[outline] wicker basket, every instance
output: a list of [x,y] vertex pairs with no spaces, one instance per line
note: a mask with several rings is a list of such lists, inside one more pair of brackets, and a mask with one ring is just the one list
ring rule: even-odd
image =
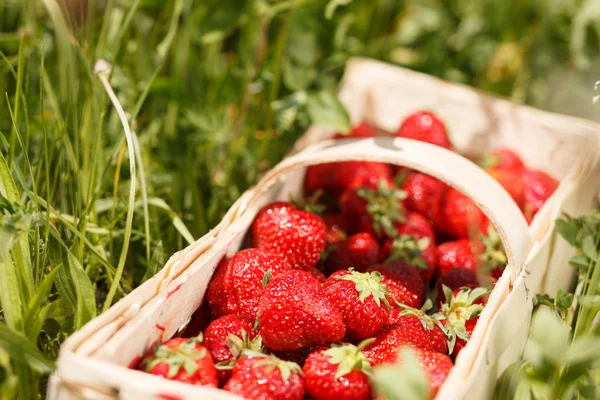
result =
[[[285,159],[239,199],[216,228],[191,246],[175,254],[158,274],[70,337],[62,346],[57,370],[51,379],[48,394],[50,400],[85,399],[237,399],[228,392],[169,381],[128,368],[154,342],[174,336],[201,303],[209,281],[220,259],[239,250],[256,213],[264,204],[300,193],[305,166],[344,160],[371,160],[406,166],[436,176],[472,198],[486,214],[497,229],[507,252],[508,266],[496,286],[468,344],[460,354],[450,375],[438,395],[439,399],[482,399],[490,397],[497,377],[519,354],[527,336],[534,292],[568,287],[572,275],[566,261],[573,252],[555,233],[553,222],[561,210],[578,215],[590,209],[600,188],[600,126],[590,122],[540,111],[482,95],[471,89],[374,61],[358,59],[349,63],[340,94],[355,123],[366,120],[381,131],[382,137],[362,140],[324,141],[333,133],[313,127],[299,140],[291,156]],[[460,154],[468,157],[480,154],[486,149],[500,146],[514,148],[531,167],[545,170],[562,181],[560,186],[528,227],[517,206],[499,184],[465,157],[425,143],[387,137],[385,132],[394,132],[404,116],[418,109],[429,109],[438,114],[448,125],[453,143]]]

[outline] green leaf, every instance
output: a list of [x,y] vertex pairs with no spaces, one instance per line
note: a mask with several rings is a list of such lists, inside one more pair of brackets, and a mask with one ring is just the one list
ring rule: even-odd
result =
[[562,219],[558,219],[555,221],[556,229],[561,236],[570,244],[574,247],[578,247],[578,242],[579,224],[570,217],[566,215]]
[[38,372],[48,374],[54,369],[54,363],[45,356],[39,349],[20,333],[12,329],[4,323],[0,322],[0,347],[8,352],[13,360],[26,365]]
[[595,243],[595,238],[590,235],[585,237],[584,238],[582,242],[582,252],[591,260],[595,260],[598,256],[598,255]]
[[2,306],[4,318],[10,327],[17,330],[22,330],[23,314],[23,307],[19,288],[19,283],[12,257],[7,250],[3,255],[0,255],[0,303]]
[[[531,329],[531,335],[525,347],[523,357],[527,360],[531,361],[534,366],[541,367],[546,363],[550,363],[555,366],[562,360],[565,354],[569,349],[570,336],[568,327],[561,321],[555,313],[546,308],[540,308],[535,314],[532,320]],[[552,332],[551,336],[547,332]]]
[[336,9],[339,7],[348,5],[353,1],[351,0],[330,0],[328,4],[326,5],[325,10],[325,18],[328,20],[332,19]]
[[589,268],[590,260],[586,255],[582,254],[578,254],[574,256],[569,260],[569,264],[574,267],[577,268],[581,269],[585,269]]
[[321,91],[321,92],[310,94],[307,101],[307,109],[313,124],[343,133],[350,131],[351,127],[349,115],[342,104],[336,96],[326,91]]
[[393,366],[384,365],[375,367],[373,374],[373,381],[377,394],[387,400],[424,400],[429,399],[429,388],[426,375],[419,364],[413,350],[409,348],[403,348],[399,357],[399,362]]

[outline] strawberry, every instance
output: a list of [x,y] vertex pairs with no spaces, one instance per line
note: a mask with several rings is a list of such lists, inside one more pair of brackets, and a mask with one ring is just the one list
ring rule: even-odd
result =
[[326,227],[321,218],[316,215],[298,209],[290,203],[282,202],[275,202],[263,208],[256,217],[251,227],[253,246],[270,250],[282,255],[293,268],[308,270],[316,264],[325,246]]
[[440,273],[443,274],[453,268],[466,268],[474,271],[481,270],[487,273],[491,273],[496,279],[500,277],[507,262],[507,259],[498,235],[494,228],[488,228],[488,235],[481,235],[482,241],[471,241],[467,239],[462,239],[446,242],[438,246],[436,250]]
[[373,265],[365,270],[368,272],[378,271],[383,277],[382,284],[386,286],[388,291],[388,295],[394,299],[393,304],[397,302],[413,307],[420,307],[423,303],[425,296],[425,286],[421,277],[416,269],[405,263],[397,261],[394,261],[389,263]]
[[449,187],[443,182],[431,176],[417,172],[412,172],[406,179],[401,188],[407,193],[407,198],[405,202],[408,209],[419,213],[423,215],[431,221],[434,221],[436,216],[440,213],[440,209],[445,192]]
[[329,213],[331,214],[326,214],[322,217],[327,229],[326,238],[326,244],[333,244],[341,241],[347,238],[346,230],[347,231],[345,220],[344,217],[340,214]]
[[487,218],[472,200],[455,189],[449,188],[445,193],[442,202],[439,213],[435,218],[434,222],[437,228],[444,232],[459,238],[467,238],[471,235],[479,232],[482,226]]
[[262,351],[262,341],[258,333],[253,327],[253,322],[237,314],[230,314],[215,320],[209,325],[204,334],[204,344],[217,364],[221,381],[225,381],[229,376],[231,370],[244,349],[250,349],[258,352]]
[[520,171],[497,169],[487,169],[488,174],[492,176],[497,182],[501,184],[520,208],[522,208],[524,203],[524,187],[521,173]]
[[381,251],[378,259],[383,262],[396,261],[394,260],[402,261],[419,269],[424,282],[429,282],[435,271],[437,263],[437,257],[435,244],[436,242],[435,231],[428,221],[421,215],[417,213],[407,213],[406,222],[396,226],[399,237],[392,239],[387,239],[382,246]]
[[[441,322],[448,339],[448,352],[455,357],[466,344],[469,339],[478,317],[483,310],[483,305],[480,299],[489,293],[489,290],[479,287],[473,289],[464,287],[454,292],[447,286],[443,285],[442,288],[445,298],[438,313],[434,314],[433,318]],[[466,326],[469,320],[469,327]]]
[[386,163],[355,161],[347,161],[345,162],[340,162],[323,164],[307,167],[306,174],[304,183],[305,193],[310,194],[320,189],[328,196],[337,199],[350,184],[353,181],[357,178],[364,175],[379,178],[391,180],[393,175],[390,167]]
[[190,384],[218,387],[219,383],[216,370],[212,356],[201,343],[202,339],[201,334],[197,337],[189,338],[177,338],[171,339],[164,343],[159,343],[142,358],[140,365],[143,370],[151,374],[160,376],[167,379],[174,380]]
[[452,268],[440,276],[436,284],[436,302],[439,307],[444,300],[445,296],[442,289],[444,285],[448,287],[452,290],[457,290],[463,287],[472,288],[476,288],[480,286],[478,276],[476,272],[472,270],[464,268]]
[[231,377],[224,386],[224,390],[231,392],[244,398],[254,400],[300,400],[304,398],[305,390],[305,385],[302,370],[296,363],[281,360],[275,356],[249,352],[240,358],[234,366]]
[[370,341],[363,341],[358,347],[351,344],[335,345],[320,348],[310,353],[306,360],[303,368],[306,384],[307,393],[313,400],[371,400],[371,391],[368,378],[371,368],[369,361],[360,350]]
[[215,318],[229,314],[237,313],[251,320],[255,319],[259,299],[262,292],[265,276],[275,277],[288,271],[292,268],[283,257],[265,249],[251,248],[240,251],[228,260],[223,260],[218,267],[208,287],[207,295],[212,314]]
[[524,171],[525,167],[523,162],[517,154],[511,150],[506,148],[498,148],[486,152],[483,157],[479,162],[480,166],[485,169],[506,170],[520,173]]
[[355,234],[342,241],[330,247],[331,250],[328,255],[325,264],[326,270],[330,273],[345,269],[354,268],[360,271],[377,262],[379,251],[379,244],[371,234],[365,232]]
[[397,137],[401,137],[411,139],[427,142],[448,149],[454,149],[448,137],[447,129],[443,122],[438,119],[433,113],[424,111],[418,111],[405,118],[396,134]]
[[208,303],[205,299],[192,316],[184,331],[182,335],[184,337],[190,337],[197,336],[205,330],[211,322],[211,312]]
[[552,194],[558,188],[559,182],[547,174],[541,171],[528,170],[523,173],[522,179],[524,186],[524,201],[523,210],[526,217],[533,218]]
[[394,187],[391,180],[383,178],[374,180],[367,176],[363,176],[352,182],[340,197],[340,205],[341,213],[351,226],[351,232],[367,232],[378,238],[387,236],[392,237],[397,235],[395,227],[396,223],[405,221],[404,210],[402,203],[406,196],[405,192]]
[[400,309],[395,309],[390,312],[390,316],[388,320],[388,324],[403,325],[409,325],[415,327],[423,335],[427,335],[429,342],[429,348],[440,353],[447,353],[447,338],[440,323],[429,315],[427,313],[433,306],[432,300],[428,299],[421,309],[417,309],[403,305],[402,304]]
[[369,138],[375,136],[375,132],[373,128],[368,124],[366,122],[362,122],[362,123],[352,128],[350,132],[346,134],[338,133],[334,136],[334,139],[355,138]]
[[320,269],[315,266],[316,267],[313,267],[306,272],[308,272],[320,283],[324,283],[327,279],[327,277]]
[[376,365],[395,362],[398,358],[400,346],[409,345],[430,350],[432,350],[429,334],[421,327],[410,324],[402,324],[400,325],[386,325],[375,337],[375,341],[365,347],[363,351],[364,355]]
[[430,389],[430,398],[434,399],[450,372],[454,364],[449,356],[441,353],[419,348],[415,348],[414,350],[416,354],[417,361],[420,366],[425,372],[427,376]]
[[376,333],[387,322],[390,307],[387,298],[387,289],[381,282],[383,277],[379,272],[363,273],[352,270],[342,270],[335,273],[329,277],[323,286],[330,300],[336,305],[343,315],[346,328],[346,336],[351,339],[361,339],[369,337]]
[[291,351],[306,347],[323,345],[328,343],[341,341],[345,334],[345,327],[343,317],[340,311],[330,300],[319,282],[307,272],[298,270],[294,270],[276,277],[266,286],[258,307],[258,316],[260,327],[260,333],[266,346],[276,351]]

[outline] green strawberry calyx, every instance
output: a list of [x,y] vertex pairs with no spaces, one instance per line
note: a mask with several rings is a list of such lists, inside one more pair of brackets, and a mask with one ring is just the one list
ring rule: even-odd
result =
[[267,372],[271,372],[277,368],[280,372],[282,379],[287,382],[293,373],[303,375],[302,368],[297,363],[289,361],[284,361],[273,355],[269,355],[249,350],[244,350],[243,355],[247,356],[261,358],[253,364],[253,368],[263,368]]
[[380,282],[383,280],[383,275],[377,271],[362,273],[356,271],[351,267],[348,274],[336,276],[336,280],[355,282],[355,287],[359,295],[359,300],[364,303],[365,299],[372,295],[374,302],[380,307],[382,302],[387,308],[391,308],[387,299],[389,295],[387,287]]
[[335,378],[337,379],[355,370],[361,371],[367,375],[370,375],[371,371],[371,364],[369,360],[362,352],[364,348],[375,341],[375,338],[364,339],[358,346],[345,343],[340,345],[334,344],[323,353],[329,357],[328,362],[331,364],[338,366],[336,372]]
[[404,234],[393,240],[392,249],[386,261],[386,262],[397,261],[402,261],[418,269],[427,270],[430,266],[423,257],[422,252],[429,247],[431,240],[429,237],[418,238]]
[[489,169],[494,168],[498,165],[499,165],[502,160],[498,155],[492,153],[488,153],[484,155],[484,156],[478,163],[479,166],[484,169]]
[[316,215],[322,215],[326,208],[325,204],[320,203],[324,195],[324,191],[321,189],[317,189],[311,196],[307,197],[304,201],[296,199],[291,199],[290,202],[297,208]]
[[502,267],[506,265],[508,261],[502,244],[499,236],[496,230],[490,226],[487,235],[481,234],[481,241],[484,246],[484,250],[479,256],[480,268],[482,268],[489,272],[498,267]]
[[406,221],[401,201],[407,198],[407,192],[395,187],[389,187],[384,179],[378,182],[377,190],[365,188],[358,188],[356,193],[367,202],[366,209],[373,221],[373,228],[380,237],[383,232],[388,236],[393,237],[397,237],[397,231],[394,223]]
[[480,287],[473,289],[465,287],[461,288],[456,296],[449,287],[442,285],[443,292],[446,300],[441,307],[441,311],[431,316],[438,321],[446,321],[443,325],[443,330],[448,339],[448,352],[452,353],[458,337],[466,342],[470,338],[465,326],[466,321],[479,316],[485,307],[481,304],[472,304],[477,300],[490,292],[490,290]]
[[257,335],[254,339],[250,340],[249,336],[246,330],[242,328],[240,336],[230,333],[229,333],[226,339],[226,345],[233,356],[228,360],[215,364],[215,367],[220,370],[229,370],[233,368],[238,358],[242,355],[245,350],[253,351],[263,355],[266,349],[263,344],[261,335]]
[[197,362],[206,356],[207,352],[205,348],[198,349],[196,346],[202,342],[202,334],[188,340],[175,348],[170,348],[165,344],[157,343],[153,356],[145,361],[143,365],[144,369],[148,372],[152,371],[157,365],[163,364],[167,364],[169,368],[167,375],[168,378],[174,378],[180,371],[182,367],[185,371],[186,375],[190,377],[197,372],[198,366]]
[[433,308],[433,304],[432,300],[428,298],[420,309],[417,309],[396,301],[396,304],[403,310],[398,314],[401,316],[413,316],[417,318],[422,325],[425,330],[430,331],[433,329],[434,325],[439,327],[443,332],[444,328],[440,321],[435,319],[431,316],[426,313]]

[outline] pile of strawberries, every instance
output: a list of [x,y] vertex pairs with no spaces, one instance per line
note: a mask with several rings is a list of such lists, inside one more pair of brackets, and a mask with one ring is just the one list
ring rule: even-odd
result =
[[[402,363],[401,347],[411,346],[428,381],[433,398],[453,366],[453,361],[468,341],[486,302],[487,295],[507,262],[498,236],[484,215],[468,197],[429,175],[376,162],[338,162],[308,167],[304,184],[307,202],[302,206],[285,201],[269,204],[257,214],[250,231],[251,246],[221,261],[208,287],[206,310],[202,307],[185,333],[190,338],[175,338],[153,347],[136,367],[163,377],[193,384],[221,387],[247,399],[369,400],[377,396],[371,384],[371,370],[381,364]],[[522,210],[530,221],[559,184],[544,172],[528,170],[517,155],[506,148],[490,151],[479,163],[502,184]],[[444,124],[431,113],[418,112],[405,119],[395,136],[426,141],[452,150]],[[355,138],[375,136],[373,129],[363,123],[349,134]]]

